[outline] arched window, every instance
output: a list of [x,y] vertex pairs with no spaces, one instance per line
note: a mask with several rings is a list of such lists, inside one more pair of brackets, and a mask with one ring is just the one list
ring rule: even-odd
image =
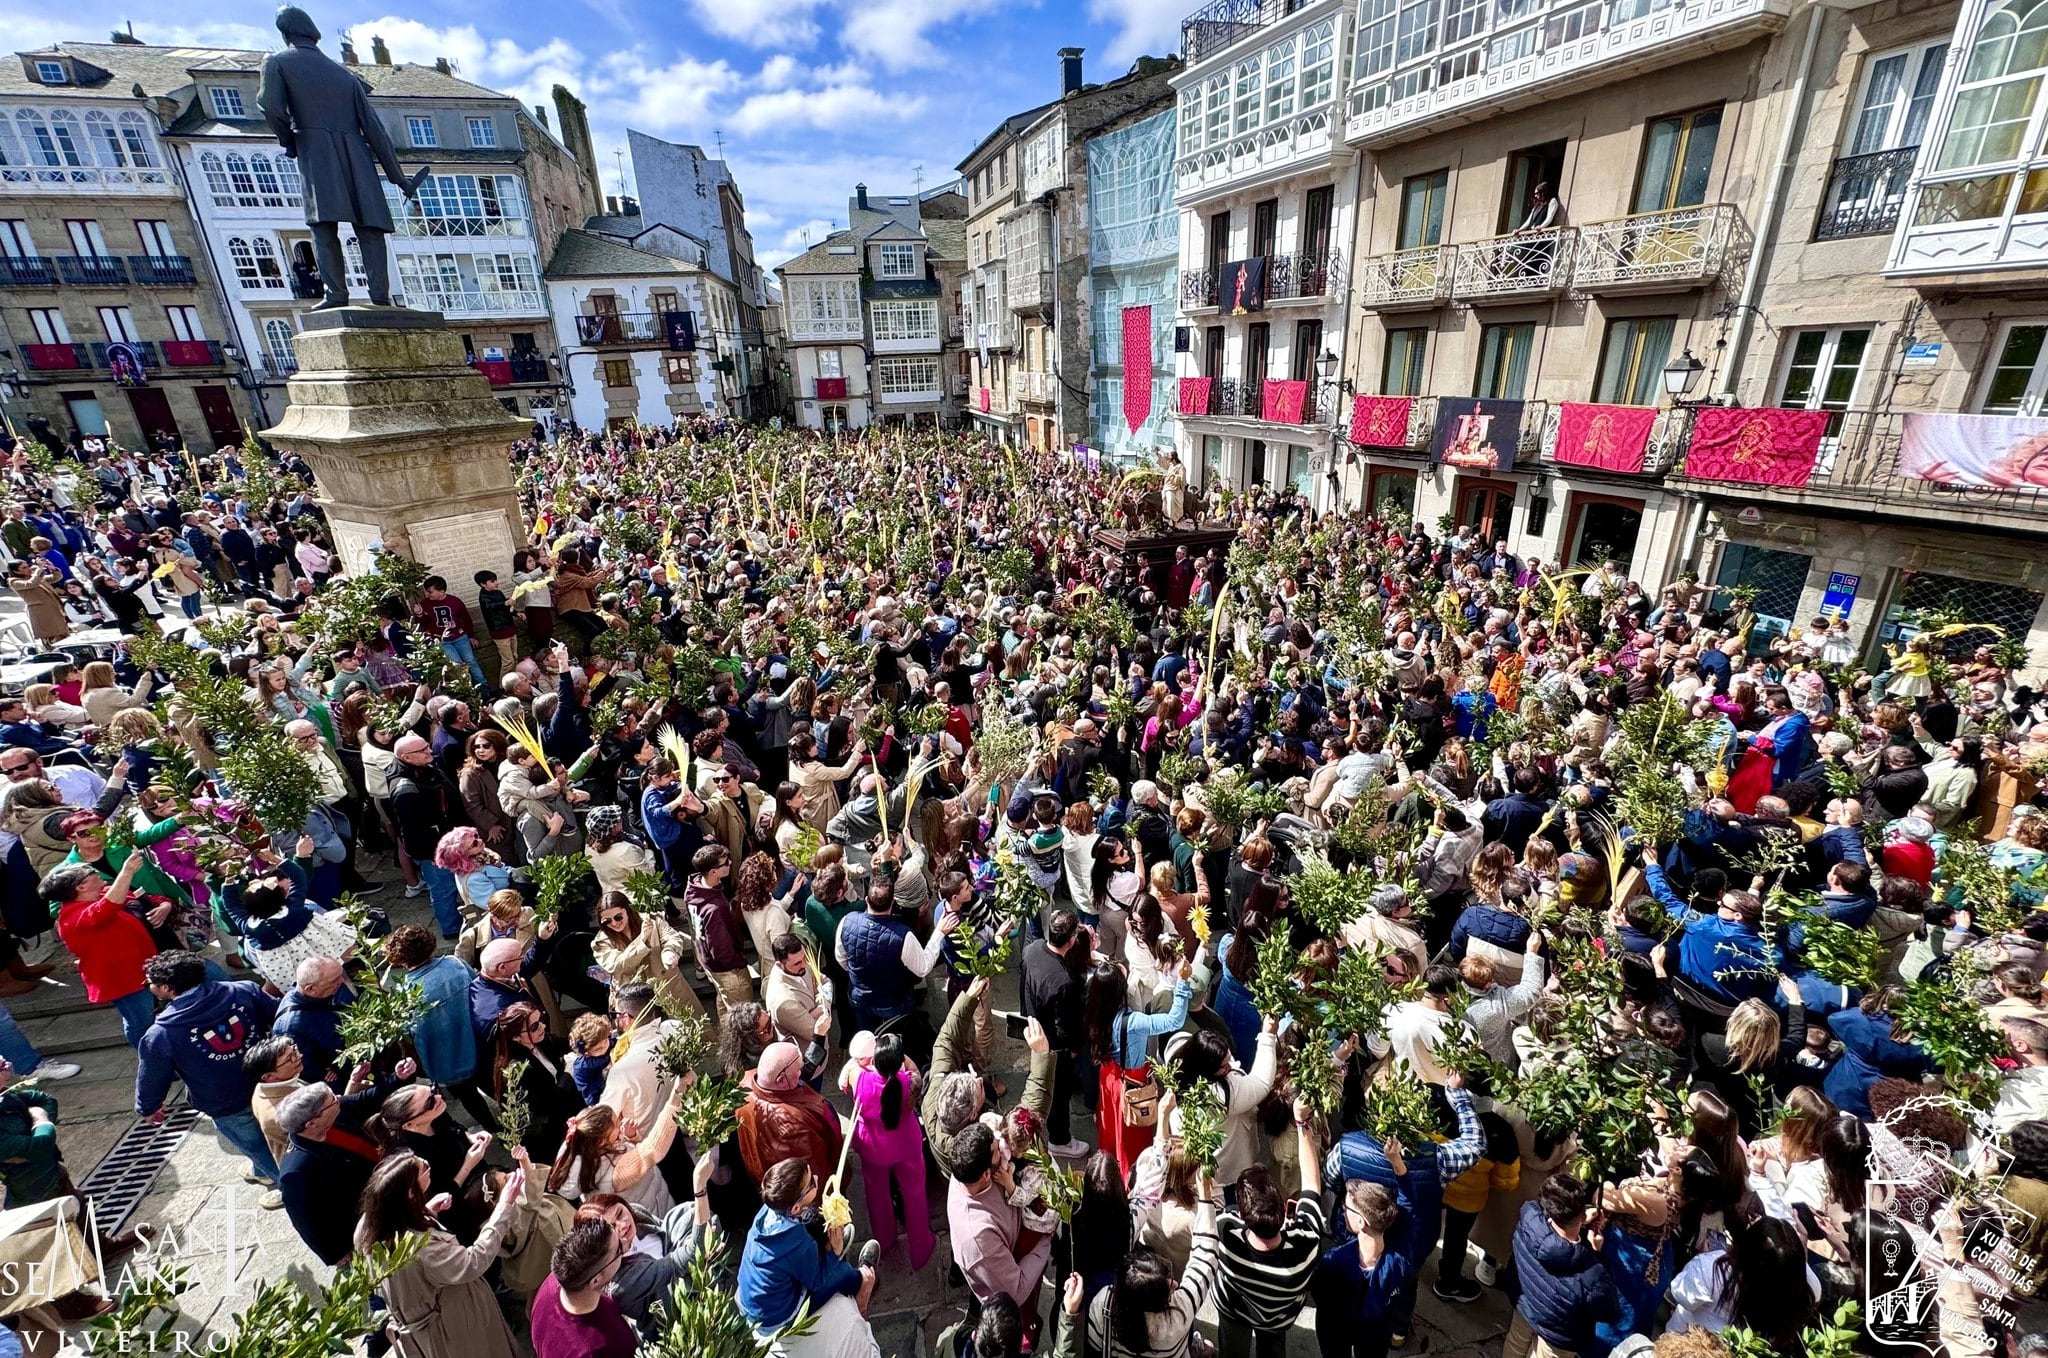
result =
[[261,280],[249,242],[245,238],[235,237],[228,240],[227,248],[236,273],[238,284],[244,287],[261,287]]
[[86,113],[84,123],[88,141],[99,165],[106,167],[119,168],[127,166],[128,161],[124,146],[112,118],[105,111],[93,110]]
[[250,158],[251,170],[258,193],[265,197],[267,206],[277,206],[281,191],[269,156],[262,153],[253,153]]
[[296,205],[301,195],[301,184],[296,159],[281,155],[275,159],[275,167],[282,192],[291,201],[291,205]]
[[118,121],[121,139],[124,144],[130,164],[139,168],[155,168],[158,162],[144,118],[140,113],[130,111],[121,113]]
[[1991,10],[1971,48],[1963,70],[1955,108],[1935,166],[1938,171],[2011,161],[2024,153],[2023,139],[2048,71],[2048,0],[2006,0]]
[[30,163],[28,156],[24,154],[20,139],[17,137],[14,124],[10,121],[0,117],[0,166],[15,167],[24,166]]
[[74,167],[83,166],[89,162],[79,131],[76,115],[67,110],[57,110],[51,116],[51,130],[61,162],[65,165]]
[[290,321],[282,318],[271,318],[262,322],[266,350],[276,371],[285,372],[296,371],[296,361],[293,346],[293,329]]
[[43,166],[53,166],[61,163],[56,144],[46,120],[39,110],[22,109],[16,115],[24,141],[28,148],[32,163]]
[[[239,198],[253,198],[256,192],[254,181],[250,173],[247,161],[240,153],[229,153],[226,157],[226,166],[234,193]],[[255,203],[244,203],[245,206],[255,206]]]
[[199,159],[200,169],[206,181],[209,192],[218,206],[232,206],[232,193],[229,180],[219,154],[211,151],[201,152]]
[[362,249],[359,239],[351,235],[344,240],[344,251],[346,267],[352,281],[361,281],[365,275]]
[[283,289],[285,277],[275,244],[268,237],[258,237],[253,241],[254,265],[259,277],[259,287]]

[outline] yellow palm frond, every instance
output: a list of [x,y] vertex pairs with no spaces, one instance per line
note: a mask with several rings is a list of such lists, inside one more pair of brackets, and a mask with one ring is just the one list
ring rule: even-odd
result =
[[508,734],[535,759],[544,774],[549,767],[548,756],[534,729],[523,713],[514,713],[500,718],[500,723]]

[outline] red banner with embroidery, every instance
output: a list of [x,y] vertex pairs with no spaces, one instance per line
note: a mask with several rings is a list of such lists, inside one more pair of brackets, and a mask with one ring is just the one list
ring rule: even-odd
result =
[[1352,443],[1366,446],[1399,447],[1406,445],[1414,398],[1403,396],[1360,395],[1355,398],[1350,433]]
[[1773,408],[1705,407],[1698,410],[1687,456],[1685,474],[1694,478],[1785,487],[1804,487],[1810,478],[1829,417],[1829,412]]
[[844,400],[847,395],[847,379],[840,377],[834,378],[820,377],[816,379],[816,398],[822,400]]
[[1153,351],[1152,306],[1144,305],[1122,307],[1123,412],[1129,429],[1134,432],[1151,416],[1153,397]]
[[1179,413],[1184,416],[1199,416],[1208,414],[1213,380],[1207,377],[1182,377],[1179,382]]
[[1647,444],[1659,411],[1650,407],[1562,402],[1554,460],[1561,464],[1585,466],[1607,471],[1633,473],[1643,470]]
[[1268,379],[1262,384],[1261,413],[1263,419],[1270,422],[1301,423],[1308,385],[1307,381],[1277,380]]

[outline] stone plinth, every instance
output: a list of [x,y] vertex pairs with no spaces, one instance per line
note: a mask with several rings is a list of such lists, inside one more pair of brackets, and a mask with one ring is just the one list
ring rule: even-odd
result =
[[490,568],[509,580],[513,552],[527,539],[507,460],[507,447],[530,427],[499,404],[484,376],[467,365],[460,340],[437,313],[373,307],[351,307],[310,314],[296,343],[299,371],[289,380],[289,407],[265,436],[280,448],[299,454],[313,470],[339,555],[351,575],[368,569],[371,546],[380,543],[445,575],[452,591],[475,605],[474,571]]

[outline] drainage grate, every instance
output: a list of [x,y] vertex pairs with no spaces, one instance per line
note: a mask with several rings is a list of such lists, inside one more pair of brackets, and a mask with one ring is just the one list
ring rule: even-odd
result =
[[99,1229],[106,1234],[117,1233],[139,1202],[149,1192],[157,1176],[198,1119],[198,1111],[187,1103],[173,1107],[161,1123],[137,1122],[78,1187],[91,1202]]

